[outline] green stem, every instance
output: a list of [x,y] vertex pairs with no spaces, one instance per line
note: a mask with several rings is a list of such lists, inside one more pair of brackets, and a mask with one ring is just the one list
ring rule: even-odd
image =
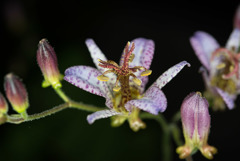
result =
[[6,122],[10,123],[19,124],[23,122],[32,121],[38,119],[40,119],[44,117],[49,116],[57,112],[62,111],[62,110],[67,108],[68,106],[69,108],[69,103],[65,103],[63,104],[62,104],[53,108],[42,112],[37,114],[29,115],[26,118],[21,115],[13,115],[7,116],[7,120]]
[[164,131],[162,135],[162,145],[161,143],[162,149],[161,147],[162,151],[162,160],[167,161],[171,161],[172,159],[172,149],[170,130],[166,130],[168,131]]
[[90,112],[96,112],[97,111],[106,109],[107,108],[103,108],[102,106],[102,108],[91,105],[85,104],[80,102],[70,101],[69,103],[69,107],[78,109]]
[[54,107],[51,109],[44,111],[40,113],[35,114],[26,116],[22,114],[20,115],[8,115],[7,117],[7,121],[5,122],[17,124],[24,122],[31,121],[43,118],[47,116],[49,116],[56,113],[61,111],[67,108],[74,108],[91,112],[95,112],[103,109],[105,108],[99,108],[92,105],[86,105],[88,104],[79,103],[74,101],[71,101],[67,102],[58,106]]
[[170,133],[171,132],[170,130],[167,122],[163,115],[159,114],[161,115],[153,115],[149,113],[148,113],[145,112],[140,114],[140,118],[145,119],[153,119],[157,121],[162,128],[163,131],[162,136],[162,142],[161,146],[162,144],[161,150],[162,148],[162,160],[167,161],[173,160],[172,159],[172,154],[171,156],[172,151],[172,147],[170,141],[171,141],[170,138],[171,140]]
[[58,95],[64,100],[62,101],[69,102],[70,100],[66,95],[61,89],[62,88],[56,88],[58,89],[54,88],[53,88]]

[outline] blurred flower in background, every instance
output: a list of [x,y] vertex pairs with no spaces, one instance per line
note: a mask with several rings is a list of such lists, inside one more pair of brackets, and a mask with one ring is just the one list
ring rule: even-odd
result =
[[236,12],[234,20],[234,29],[229,38],[227,42],[225,47],[221,47],[215,39],[209,34],[202,31],[197,31],[190,39],[191,44],[196,54],[203,66],[200,70],[202,73],[203,77],[206,87],[206,91],[204,95],[211,103],[212,108],[215,110],[221,110],[225,109],[225,104],[229,109],[233,109],[235,105],[234,101],[236,100],[237,96],[240,92],[240,31],[239,25],[240,19],[240,6]]

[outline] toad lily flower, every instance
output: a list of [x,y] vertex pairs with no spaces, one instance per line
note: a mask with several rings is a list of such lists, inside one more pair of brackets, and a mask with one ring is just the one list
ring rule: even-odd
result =
[[204,81],[207,88],[207,91],[205,97],[213,101],[213,109],[225,109],[224,101],[229,109],[233,109],[236,97],[240,92],[240,64],[239,66],[240,60],[240,30],[239,26],[240,16],[240,9],[238,9],[234,20],[235,28],[231,34],[227,42],[225,47],[221,47],[218,43],[212,36],[207,33],[200,31],[196,32],[190,39],[191,44],[196,54],[203,66],[201,69],[203,76]]
[[167,101],[165,95],[160,89],[165,85],[182,70],[185,65],[191,66],[185,61],[180,62],[163,73],[149,89],[144,92],[145,86],[148,81],[148,77],[151,73],[150,67],[154,51],[154,41],[142,38],[137,38],[131,42],[133,43],[128,42],[124,50],[121,58],[120,65],[113,61],[107,59],[92,39],[87,39],[86,44],[93,60],[98,69],[86,66],[76,66],[68,68],[65,72],[65,80],[78,87],[89,92],[106,98],[106,106],[110,109],[95,112],[95,113],[88,115],[87,120],[91,124],[96,120],[113,116],[112,125],[117,126],[121,125],[124,121],[128,119],[131,128],[135,131],[145,127],[145,125],[138,117],[140,110],[146,111],[152,114],[156,115],[160,112],[163,112],[167,106]]

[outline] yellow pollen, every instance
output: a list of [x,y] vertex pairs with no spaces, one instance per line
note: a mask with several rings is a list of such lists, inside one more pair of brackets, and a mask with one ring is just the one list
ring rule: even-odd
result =
[[219,63],[221,64],[217,65],[217,69],[221,69],[226,67],[226,64],[224,63]]
[[107,76],[101,75],[97,77],[98,80],[103,81],[108,81],[109,79]]
[[133,78],[134,83],[140,86],[142,82],[141,81],[141,80],[137,78]]
[[229,71],[232,72],[234,68],[234,66],[232,64],[229,68]]
[[113,91],[117,92],[122,88],[119,86],[115,86],[113,89]]
[[147,76],[151,74],[152,72],[152,70],[145,70],[147,71],[143,71],[141,74],[141,76]]

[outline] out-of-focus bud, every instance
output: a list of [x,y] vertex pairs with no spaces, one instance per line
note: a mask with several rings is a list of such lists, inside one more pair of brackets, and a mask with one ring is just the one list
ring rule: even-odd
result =
[[2,114],[6,114],[8,111],[8,105],[5,98],[4,97],[0,91],[0,113]]
[[236,28],[240,29],[240,6],[238,6],[238,7],[235,14],[234,19],[234,28]]
[[5,76],[4,88],[6,93],[6,95],[13,108],[16,112],[21,113],[25,112],[29,105],[28,99],[28,95],[26,89],[24,85],[19,78],[15,75],[11,73],[10,73]]
[[183,159],[187,157],[193,153],[195,149],[199,149],[204,156],[209,159],[212,159],[214,154],[218,151],[215,147],[209,146],[207,142],[210,128],[210,117],[208,109],[209,106],[207,100],[203,98],[200,92],[194,92],[190,94],[184,99],[184,100],[181,106],[181,115],[183,131],[184,136],[185,140],[185,145],[181,146],[177,148],[177,153],[179,153],[179,158]]
[[37,53],[37,61],[40,68],[43,74],[45,80],[42,85],[44,87],[51,85],[56,89],[61,87],[61,85],[60,81],[61,77],[58,67],[57,58],[55,52],[53,48],[48,42],[46,39],[42,39],[39,43]]

